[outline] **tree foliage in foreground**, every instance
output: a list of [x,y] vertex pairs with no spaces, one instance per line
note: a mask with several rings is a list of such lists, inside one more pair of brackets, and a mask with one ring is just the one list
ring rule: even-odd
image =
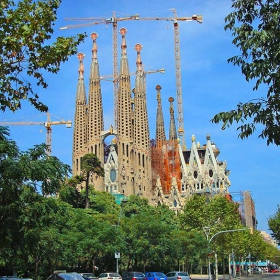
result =
[[270,230],[273,232],[272,235],[277,241],[279,245],[280,243],[280,208],[278,205],[278,208],[276,212],[273,216],[269,217],[268,224],[270,228]]
[[[0,254],[0,263],[2,267],[25,267],[29,269],[28,264],[33,256],[38,252],[42,239],[42,228],[49,227],[52,222],[52,218],[51,213],[54,207],[50,206],[50,201],[41,194],[54,194],[58,192],[63,181],[70,171],[70,167],[62,163],[55,157],[48,157],[45,152],[47,148],[45,144],[39,145],[25,152],[20,152],[15,142],[9,139],[9,133],[8,129],[4,127],[0,127],[0,223],[1,221],[0,238],[1,247]],[[34,258],[33,269],[42,257],[42,252],[39,252]]]
[[81,175],[77,175],[75,178],[81,182],[85,182],[85,197],[86,201],[85,208],[89,208],[90,207],[89,198],[89,185],[90,177],[94,175],[104,177],[104,169],[101,165],[101,163],[97,156],[94,154],[85,154],[81,159]]
[[[41,111],[47,111],[48,107],[40,101],[37,91],[37,87],[47,88],[48,85],[44,77],[47,72],[54,73],[58,73],[61,63],[67,61],[69,56],[74,55],[77,51],[77,46],[84,40],[85,35],[80,34],[76,37],[59,37],[55,40],[51,37],[54,32],[53,26],[57,17],[57,11],[62,0],[42,0],[38,1],[28,0],[15,1],[9,0],[1,0],[0,7],[0,88],[0,110],[4,111],[7,109],[15,111],[21,108],[22,99],[27,99],[35,108]],[[53,42],[50,43],[51,38]]]
[[232,7],[233,11],[225,18],[226,23],[225,30],[230,30],[234,38],[232,43],[240,50],[240,54],[230,58],[227,61],[242,68],[241,70],[247,81],[251,81],[255,83],[253,90],[257,91],[262,84],[267,85],[267,92],[265,97],[259,96],[245,103],[241,103],[237,104],[237,108],[226,112],[221,112],[215,115],[211,121],[215,123],[222,122],[222,129],[229,127],[234,123],[238,123],[238,136],[242,139],[247,138],[253,134],[257,125],[263,127],[259,137],[267,140],[267,145],[272,144],[280,145],[280,73],[279,69],[280,65],[280,4],[279,0],[233,0]]
[[[195,196],[187,202],[182,214],[176,214],[166,206],[151,206],[147,199],[132,195],[122,206],[118,205],[111,194],[97,191],[90,184],[88,190],[89,208],[83,209],[86,203],[85,194],[76,192],[76,179],[63,180],[69,168],[54,157],[48,157],[44,154],[46,146],[40,145],[21,153],[14,141],[8,139],[9,133],[7,128],[0,127],[0,220],[1,224],[0,235],[0,275],[11,275],[14,267],[18,269],[18,276],[31,278],[35,280],[46,279],[54,270],[61,269],[79,272],[94,272],[93,266],[100,267],[98,274],[103,271],[112,271],[116,268],[115,250],[121,251],[120,270],[148,270],[167,271],[181,269],[183,264],[187,272],[197,273],[200,268],[206,273],[208,249],[217,251],[220,264],[234,250],[235,255],[242,257],[249,253],[256,259],[272,258],[277,252],[268,248],[257,231],[251,236],[248,231],[217,235],[209,245],[203,229],[206,225],[211,227],[209,238],[221,230],[234,229],[242,227],[237,210],[237,205],[228,201],[221,195],[208,200],[203,196]],[[90,162],[85,163],[84,170],[93,170]],[[44,196],[42,192],[46,194],[59,194],[56,196]]]

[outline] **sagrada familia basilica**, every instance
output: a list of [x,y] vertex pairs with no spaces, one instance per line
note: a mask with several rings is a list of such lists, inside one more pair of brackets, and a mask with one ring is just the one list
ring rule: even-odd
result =
[[[74,176],[80,174],[81,158],[88,153],[93,153],[99,158],[105,171],[105,177],[92,176],[91,182],[96,190],[110,193],[116,196],[124,196],[137,195],[148,199],[151,205],[165,204],[175,211],[180,211],[188,199],[195,194],[204,194],[208,196],[213,196],[217,194],[227,195],[230,184],[226,162],[218,161],[219,149],[211,140],[210,135],[206,135],[206,145],[200,145],[193,134],[191,139],[192,143],[190,149],[185,149],[178,139],[175,121],[175,114],[173,106],[173,97],[169,98],[170,107],[169,126],[169,136],[167,140],[166,136],[161,97],[161,85],[155,85],[157,100],[157,109],[155,139],[151,141],[146,100],[146,81],[141,59],[141,51],[142,47],[139,43],[135,45],[137,70],[133,90],[131,86],[131,76],[128,62],[126,40],[126,31],[123,27],[120,32],[122,37],[120,66],[118,76],[119,83],[115,108],[117,122],[115,126],[104,128],[103,104],[97,50],[97,34],[92,32],[91,36],[93,43],[88,96],[85,89],[83,54],[78,54],[79,64],[75,111],[72,166]],[[113,139],[109,145],[105,145],[105,139],[109,136]]]

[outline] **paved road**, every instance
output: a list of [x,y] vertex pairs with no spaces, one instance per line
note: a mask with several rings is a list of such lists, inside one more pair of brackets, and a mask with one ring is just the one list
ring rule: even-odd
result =
[[[229,278],[229,275],[225,275],[225,278],[223,275],[219,275],[219,280],[230,280],[228,279],[235,280],[280,280],[280,274],[278,273],[267,273],[263,274],[255,274],[247,276],[238,276],[235,278]],[[208,275],[204,275],[192,274],[191,276],[192,280],[208,280]]]

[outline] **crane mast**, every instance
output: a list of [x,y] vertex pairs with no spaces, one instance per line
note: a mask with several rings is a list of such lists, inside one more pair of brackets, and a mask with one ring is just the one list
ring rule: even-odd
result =
[[62,120],[58,121],[51,121],[50,115],[51,114],[47,113],[47,121],[45,122],[33,122],[29,121],[17,122],[0,122],[0,126],[23,125],[44,125],[46,129],[46,144],[48,148],[47,147],[46,154],[49,156],[51,156],[52,148],[52,130],[51,126],[54,125],[56,125],[65,124],[67,128],[71,128],[73,122],[69,121]]
[[172,10],[174,14],[174,23],[173,21],[174,29],[174,46],[175,62],[176,84],[177,107],[178,129],[178,135],[180,139],[183,151],[184,150],[186,149],[186,145],[184,131],[184,123],[183,110],[182,89],[182,78],[181,65],[180,44],[180,36],[179,27],[177,19],[177,14],[175,9],[173,8]]
[[202,23],[202,15],[194,15],[190,17],[177,17],[176,9],[174,8],[170,10],[172,10],[174,17],[173,18],[167,17],[146,17],[142,18],[137,14],[129,17],[123,18],[117,18],[115,12],[113,12],[113,17],[108,19],[99,17],[95,18],[94,17],[88,18],[67,18],[64,20],[85,21],[91,21],[86,23],[69,25],[60,28],[60,30],[65,30],[69,29],[95,25],[102,24],[113,24],[113,65],[114,99],[114,106],[115,110],[114,114],[115,120],[115,126],[118,130],[117,116],[118,100],[118,52],[117,47],[118,43],[117,34],[117,23],[120,21],[130,20],[145,21],[172,21],[174,28],[174,39],[175,61],[176,83],[177,106],[178,120],[178,134],[180,138],[181,142],[182,149],[185,150],[186,146],[185,142],[184,127],[183,109],[182,92],[182,84],[181,71],[180,42],[179,21],[197,21],[198,23]]

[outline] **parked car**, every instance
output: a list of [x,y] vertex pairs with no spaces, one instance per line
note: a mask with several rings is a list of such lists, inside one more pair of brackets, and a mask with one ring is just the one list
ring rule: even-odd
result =
[[84,279],[80,274],[73,272],[75,273],[55,273],[51,275],[46,279],[48,280],[84,280]]
[[97,277],[92,273],[80,273],[82,277],[86,280],[91,279],[98,279],[98,277]]
[[145,275],[146,276],[146,280],[167,280],[167,278],[165,274],[161,272],[146,272]]
[[257,267],[254,267],[252,271],[253,274],[257,274],[261,273],[261,269]]
[[167,280],[191,280],[191,279],[190,275],[186,272],[178,271],[172,271],[166,274],[167,277]]
[[112,272],[104,272],[106,273],[101,273],[98,278],[101,280],[121,280],[122,278],[118,273]]
[[0,276],[0,280],[17,280],[20,279],[16,276]]
[[124,272],[122,275],[122,280],[145,280],[145,278],[146,278],[144,273],[143,272],[131,271],[127,271],[129,272]]

